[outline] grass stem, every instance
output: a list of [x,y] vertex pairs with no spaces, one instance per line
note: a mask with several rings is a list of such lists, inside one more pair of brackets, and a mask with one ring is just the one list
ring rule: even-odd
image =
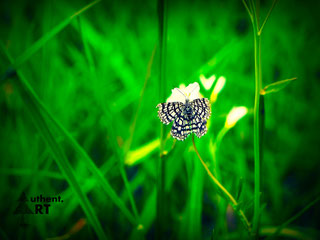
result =
[[269,240],[273,239],[279,235],[279,233],[291,223],[301,216],[304,213],[318,202],[320,201],[320,196],[317,197],[317,198],[312,201],[296,214],[290,218],[276,229],[276,231],[269,237],[265,240]]
[[253,17],[251,12],[245,0],[242,0],[243,3],[248,13],[252,23],[253,20]]
[[[164,237],[163,235],[165,231],[165,202],[165,195],[164,191],[165,185],[165,168],[166,170],[165,163],[166,156],[162,153],[164,152],[165,134],[165,128],[161,123],[160,142],[160,154],[158,163],[157,184],[157,208],[156,231],[156,239],[163,239]],[[159,0],[158,2],[159,36],[159,50],[160,54],[159,71],[159,92],[160,102],[165,99],[166,87],[165,75],[166,63],[166,51],[167,29],[167,0]]]
[[253,228],[253,233],[258,236],[259,231],[260,209],[260,165],[261,164],[260,147],[260,91],[262,87],[261,62],[261,35],[259,35],[259,25],[258,20],[259,16],[257,16],[256,7],[252,0],[253,18],[254,43],[254,54],[255,76],[255,84],[254,107],[254,205]]
[[223,193],[227,198],[234,210],[237,212],[245,227],[248,231],[250,234],[251,230],[251,226],[247,218],[242,210],[238,208],[239,206],[238,202],[235,199],[227,190],[213,175],[206,164],[205,163],[199,153],[194,140],[194,135],[192,135],[192,141],[194,149],[197,155],[205,169],[207,173],[213,182]]
[[274,0],[270,9],[269,10],[269,11],[263,23],[258,32],[258,35],[261,35],[263,29],[267,21],[268,20],[271,13],[273,9],[278,1],[279,0]]

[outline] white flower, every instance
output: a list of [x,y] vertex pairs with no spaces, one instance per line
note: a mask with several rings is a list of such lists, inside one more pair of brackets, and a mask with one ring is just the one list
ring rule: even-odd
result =
[[202,84],[205,89],[208,90],[212,87],[213,84],[216,79],[216,76],[214,75],[210,76],[212,77],[207,78],[202,74],[201,73],[199,77]]
[[232,108],[232,109],[229,113],[226,120],[225,125],[226,128],[232,128],[237,122],[238,121],[247,114],[248,110],[246,107],[240,106],[242,107],[236,107]]
[[216,101],[218,95],[223,88],[225,84],[226,80],[225,77],[221,76],[217,81],[217,82],[210,97],[210,102],[213,103]]
[[191,84],[189,84],[186,88],[184,85],[180,85],[179,88],[174,88],[172,91],[172,93],[166,102],[180,102],[185,103],[186,99],[189,99],[189,101],[192,101],[196,99],[200,98],[200,92],[199,94],[200,88],[199,83],[195,82]]

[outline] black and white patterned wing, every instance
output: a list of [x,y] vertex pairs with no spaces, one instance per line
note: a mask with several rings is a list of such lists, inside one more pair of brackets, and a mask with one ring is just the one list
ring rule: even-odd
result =
[[193,117],[191,125],[192,127],[192,131],[197,135],[198,139],[207,133],[207,129],[206,124],[211,114],[210,105],[209,100],[206,98],[198,98],[200,99],[196,99],[191,102],[191,106],[193,110]]
[[191,106],[193,110],[194,115],[200,117],[201,119],[208,120],[211,114],[210,105],[209,100],[206,98],[199,98],[197,99],[196,99],[191,102]]
[[182,112],[181,115],[176,118],[174,122],[172,127],[171,132],[172,137],[173,137],[179,140],[185,140],[190,133],[192,133],[192,130],[191,121],[187,119],[186,113]]
[[192,129],[194,133],[195,133],[198,138],[199,138],[206,134],[207,132],[207,128],[206,126],[207,120],[202,120],[199,118],[194,118],[192,121]]
[[167,103],[161,103],[156,106],[156,107],[160,108],[158,110],[158,115],[162,123],[166,124],[167,125],[179,116],[180,116],[183,111],[184,104],[180,102],[169,102]]

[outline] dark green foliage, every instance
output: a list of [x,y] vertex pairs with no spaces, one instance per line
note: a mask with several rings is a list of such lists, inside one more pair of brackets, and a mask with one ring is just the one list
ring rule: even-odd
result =
[[[0,182],[1,218],[0,239],[42,239],[67,236],[72,239],[155,239],[160,230],[164,239],[244,239],[249,237],[238,215],[211,181],[196,155],[190,136],[182,143],[167,136],[170,127],[163,127],[163,169],[159,171],[160,123],[155,106],[169,97],[172,88],[199,81],[201,95],[210,98],[218,78],[224,76],[227,82],[211,106],[212,115],[209,121],[208,133],[200,139],[195,140],[200,155],[224,187],[233,195],[251,223],[253,218],[254,196],[253,110],[254,102],[254,47],[252,25],[242,1],[167,1],[167,13],[154,1],[98,1],[91,5],[89,1],[45,1],[40,3],[23,1],[0,1]],[[264,94],[260,99],[262,152],[261,173],[261,220],[259,231],[262,236],[304,239],[320,239],[319,208],[320,181],[319,140],[320,36],[318,30],[320,3],[305,3],[301,1],[278,1],[264,28],[261,37],[261,57]],[[37,203],[29,202],[30,198],[41,194],[50,197],[61,195],[62,203],[51,203],[49,215],[28,214],[25,203],[33,214]],[[246,106],[248,113],[231,128],[224,127],[227,115],[235,106]],[[272,0],[260,2],[260,27],[272,4]],[[201,73],[206,79],[215,74],[216,79],[212,87],[207,91],[200,81]],[[14,214],[19,205],[28,224],[23,228],[19,228],[20,215]],[[294,81],[273,83],[294,77],[298,79]],[[157,222],[157,209],[161,211],[161,220]],[[159,189],[159,172],[163,182]],[[24,191],[26,198],[18,201]]]

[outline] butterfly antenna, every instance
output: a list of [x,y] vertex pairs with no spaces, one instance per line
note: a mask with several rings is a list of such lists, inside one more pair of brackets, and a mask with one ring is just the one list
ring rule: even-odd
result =
[[191,94],[198,86],[198,85],[193,88],[193,90],[189,93]]
[[182,92],[181,93],[180,89],[176,88],[183,96],[187,99],[186,95]]

